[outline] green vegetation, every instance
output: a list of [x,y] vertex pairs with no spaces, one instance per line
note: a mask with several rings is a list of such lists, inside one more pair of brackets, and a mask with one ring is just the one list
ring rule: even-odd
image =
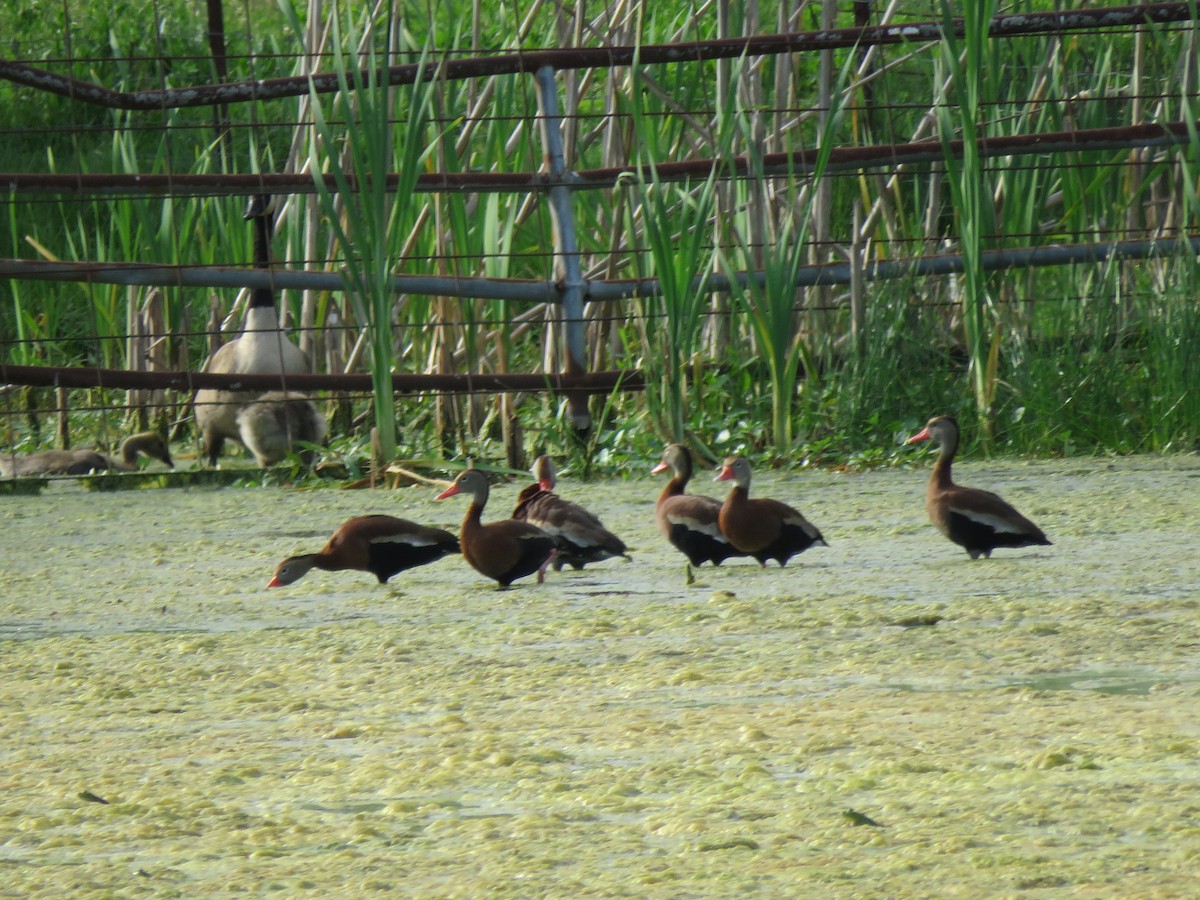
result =
[[[584,468],[616,469],[682,436],[715,455],[739,451],[796,465],[886,461],[900,437],[933,413],[956,413],[968,426],[966,451],[1050,454],[1194,450],[1200,443],[1200,400],[1195,395],[1200,344],[1196,259],[1188,253],[1162,259],[984,272],[983,251],[1196,233],[1197,135],[1183,148],[1111,149],[1004,160],[948,152],[950,141],[1196,119],[1196,76],[1177,71],[1194,37],[1185,27],[986,40],[984,28],[993,3],[967,7],[964,36],[944,42],[834,51],[824,67],[815,53],[565,73],[558,79],[569,167],[580,169],[704,159],[749,159],[751,175],[666,183],[648,169],[611,190],[576,193],[576,233],[586,279],[660,277],[662,295],[588,305],[589,367],[644,370],[648,390],[593,398],[594,431],[581,441],[570,436],[558,397],[386,398],[388,372],[535,371],[562,367],[558,311],[529,302],[391,294],[389,274],[555,279],[552,218],[535,194],[412,193],[419,172],[533,172],[543,164],[533,78],[503,75],[390,89],[356,75],[359,66],[568,45],[652,44],[782,30],[776,4],[759,4],[760,22],[734,4],[726,33],[698,3],[637,4],[628,18],[578,21],[560,6],[435,3],[375,19],[349,5],[318,24],[304,21],[305,3],[227,4],[228,81],[337,70],[346,92],[230,107],[227,138],[208,109],[119,114],[0,81],[0,104],[10,113],[0,172],[193,173],[315,171],[366,176],[363,192],[293,197],[278,227],[275,255],[289,265],[344,273],[347,293],[283,291],[283,318],[323,371],[373,371],[375,396],[352,398],[336,425],[334,449],[347,458],[363,454],[372,424],[387,454],[432,458],[448,454],[500,459],[506,418],[524,429],[526,449],[568,454]],[[157,366],[197,369],[210,347],[209,327],[239,328],[240,300],[197,289],[164,288],[154,306],[143,289],[14,280],[0,285],[0,362],[131,367],[152,352],[129,334],[149,330]],[[0,253],[14,258],[247,265],[252,237],[240,216],[243,198],[179,194],[172,197],[6,194],[0,217]],[[81,9],[38,1],[0,14],[13,59],[125,90],[207,83],[217,78],[202,12],[182,0],[131,0]],[[895,259],[961,252],[964,274],[793,290],[794,271],[811,263]],[[940,164],[826,173],[821,163],[835,147],[939,139],[948,150]],[[0,446],[27,449],[51,442],[54,429],[25,410],[54,406],[52,392],[0,392]],[[123,427],[125,392],[71,392],[75,442],[108,441]],[[817,173],[765,174],[764,153],[815,151]],[[908,21],[937,21],[961,8],[938,0],[907,11]],[[693,285],[712,273],[734,278],[728,294],[697,292]],[[171,422],[187,423],[186,398],[172,398]],[[401,190],[383,191],[379,175],[400,172]],[[1019,3],[1003,12],[1035,11],[1049,4]],[[821,25],[807,10],[800,29]]]

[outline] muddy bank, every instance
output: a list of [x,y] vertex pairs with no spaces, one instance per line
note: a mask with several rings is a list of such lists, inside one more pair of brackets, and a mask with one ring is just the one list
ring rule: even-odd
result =
[[[464,504],[431,501],[434,491],[168,490],[96,494],[57,484],[38,497],[0,497],[0,750],[6,762],[0,799],[0,852],[8,889],[21,896],[337,891],[403,890],[414,895],[724,895],[751,890],[784,896],[1187,895],[1200,854],[1197,604],[1200,600],[1200,460],[1183,458],[960,465],[959,480],[997,490],[1047,530],[1054,547],[1009,551],[976,563],[933,531],[922,510],[925,470],[756,477],[754,491],[797,504],[830,539],[781,570],[736,561],[684,585],[683,561],[652,528],[658,480],[561,485],[563,494],[585,501],[632,546],[634,556],[499,593],[456,558],[402,575],[383,588],[365,573],[315,573],[288,589],[262,589],[279,558],[318,546],[347,516],[378,510],[456,529]],[[517,488],[494,490],[492,513],[509,510]],[[857,825],[845,811],[856,810],[883,826]]]

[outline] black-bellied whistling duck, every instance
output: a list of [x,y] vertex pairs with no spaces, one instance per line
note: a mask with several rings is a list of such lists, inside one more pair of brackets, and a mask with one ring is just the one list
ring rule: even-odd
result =
[[529,522],[554,538],[557,550],[553,565],[556,572],[567,564],[578,570],[586,565],[616,556],[628,557],[624,542],[605,528],[599,518],[584,508],[555,494],[556,478],[550,458],[542,454],[534,461],[533,472],[536,482],[522,490],[511,519]]
[[719,522],[722,530],[732,545],[757,559],[762,567],[771,559],[777,560],[781,567],[793,556],[816,544],[827,545],[820,531],[793,508],[779,501],[767,498],[749,499],[751,468],[745,457],[734,456],[726,459],[716,480],[733,480],[735,483],[721,508]]
[[661,493],[657,502],[655,517],[658,528],[671,544],[688,558],[690,565],[698,566],[710,561],[717,566],[727,558],[747,555],[731,545],[721,530],[718,520],[722,503],[713,497],[686,494],[685,489],[693,473],[693,462],[690,450],[679,444],[670,444],[664,449],[661,460],[651,471],[654,475],[671,469],[673,476]]
[[938,416],[929,420],[924,429],[908,439],[907,444],[932,440],[940,449],[927,489],[926,507],[931,521],[947,538],[965,548],[971,558],[986,557],[997,547],[1020,547],[1052,544],[1039,528],[996,494],[978,489],[959,486],[952,481],[951,468],[959,443],[959,428],[955,419],[948,416]]
[[445,555],[459,552],[459,540],[450,532],[390,516],[377,514],[352,518],[339,527],[320,552],[289,557],[280,563],[267,587],[272,588],[294,583],[314,568],[330,571],[355,570],[372,572],[383,584],[399,572],[435,561]]
[[[281,330],[274,291],[268,286],[253,289],[242,335],[218,348],[204,367],[204,371],[220,373],[305,373],[310,371],[309,359]],[[216,466],[226,439],[240,440],[237,415],[241,406],[256,399],[258,394],[254,392],[200,389],[195,396],[195,419],[202,436],[204,455],[210,466]],[[244,216],[254,227],[254,263],[257,268],[271,268],[270,244],[273,234],[275,214],[275,197],[253,197]]]
[[0,477],[17,477],[51,475],[83,475],[88,473],[112,470],[119,471],[135,471],[138,467],[138,455],[142,454],[160,460],[170,468],[174,468],[167,441],[157,432],[148,431],[126,437],[120,444],[119,458],[113,458],[94,450],[48,450],[20,456],[0,452]]
[[[265,393],[239,410],[236,417],[239,439],[254,455],[258,465],[264,467],[277,463],[301,443],[317,445],[325,440],[327,429],[325,418],[310,399],[303,395],[290,392],[275,391]],[[301,456],[306,466],[310,465],[314,454],[311,449],[301,449]]]
[[439,500],[462,493],[472,497],[463,521],[460,536],[462,552],[469,564],[482,574],[497,581],[501,588],[506,588],[516,580],[537,571],[539,584],[544,580],[545,571],[556,553],[555,540],[539,528],[526,522],[509,519],[483,524],[480,516],[486,505],[490,489],[486,476],[478,470],[468,469],[462,472],[451,486],[437,496]]

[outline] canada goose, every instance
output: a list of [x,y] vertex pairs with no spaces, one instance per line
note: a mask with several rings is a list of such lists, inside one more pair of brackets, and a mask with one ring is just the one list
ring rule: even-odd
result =
[[[218,373],[305,373],[311,370],[307,356],[288,339],[280,327],[274,290],[268,286],[253,289],[242,335],[218,348],[203,370]],[[203,452],[210,466],[217,465],[225,439],[239,439],[237,413],[240,406],[255,399],[259,394],[253,392],[200,389],[195,395],[195,419],[203,438]],[[274,229],[275,199],[267,195],[251,198],[245,217],[254,227],[254,263],[257,268],[268,270],[271,266],[270,244]]]

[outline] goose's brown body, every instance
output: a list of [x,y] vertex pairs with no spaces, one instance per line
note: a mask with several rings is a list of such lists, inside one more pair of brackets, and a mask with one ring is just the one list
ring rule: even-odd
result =
[[772,558],[782,566],[793,556],[817,544],[826,545],[821,532],[791,506],[769,498],[749,499],[751,471],[748,461],[739,456],[726,458],[717,480],[735,480],[734,485],[721,508],[719,522],[722,530],[732,545],[756,559],[763,566]]
[[459,540],[450,532],[386,515],[368,515],[350,519],[337,529],[322,550],[316,553],[289,557],[278,566],[268,587],[277,587],[296,582],[313,568],[329,571],[358,570],[371,572],[383,584],[399,572],[432,562],[446,555],[459,552]]
[[733,546],[722,532],[718,520],[722,505],[720,501],[707,496],[685,494],[686,487],[693,474],[693,463],[690,451],[680,444],[671,444],[665,448],[660,463],[653,468],[652,474],[671,470],[672,476],[658,498],[655,514],[656,526],[672,545],[687,557],[691,565],[700,566],[706,561],[718,565],[727,558],[747,555]]
[[580,570],[587,564],[618,556],[628,557],[624,542],[603,526],[599,518],[584,508],[555,494],[556,479],[553,467],[548,457],[539,455],[532,469],[537,482],[523,489],[512,514],[512,519],[527,522],[541,529],[555,541],[557,551],[553,564],[556,571],[567,565]]
[[548,534],[527,522],[509,519],[484,524],[480,518],[486,505],[490,489],[487,478],[478,470],[466,469],[449,488],[437,496],[438,500],[461,493],[469,494],[472,498],[462,524],[460,540],[463,556],[472,567],[487,577],[496,580],[501,588],[507,588],[515,580],[537,572],[539,583],[544,579],[544,572],[556,553],[555,541]]
[[126,438],[121,442],[119,460],[94,450],[48,450],[22,456],[0,453],[0,477],[22,477],[46,475],[80,475],[111,470],[122,471],[132,471],[137,469],[139,453],[161,461],[173,469],[173,463],[166,440],[156,432],[143,432]]
[[983,490],[956,485],[952,480],[951,467],[959,442],[959,429],[956,421],[947,415],[932,418],[923,430],[907,440],[909,444],[931,440],[939,446],[940,451],[927,488],[926,506],[930,519],[942,534],[965,549],[972,558],[988,557],[996,547],[1020,547],[1051,544],[1041,529],[996,494]]

